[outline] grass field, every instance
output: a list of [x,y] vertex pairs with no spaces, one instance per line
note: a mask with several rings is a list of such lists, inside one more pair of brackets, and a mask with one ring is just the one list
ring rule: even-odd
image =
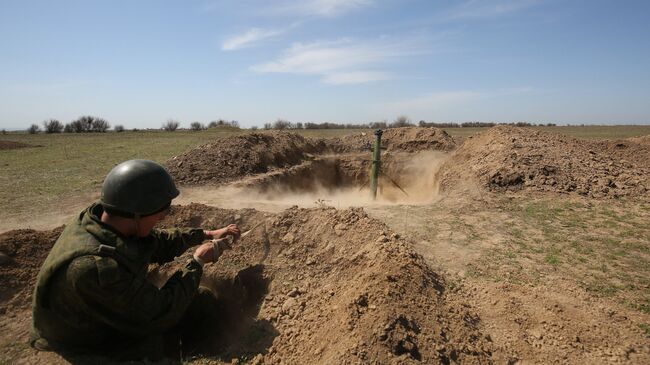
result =
[[[247,130],[217,128],[199,132],[180,130],[174,132],[154,131],[145,131],[97,134],[41,134],[11,133],[0,136],[0,140],[16,141],[42,147],[0,151],[0,210],[3,216],[22,215],[55,208],[63,201],[97,191],[106,173],[116,164],[127,159],[142,158],[162,162],[193,147],[206,143],[213,139],[251,132]],[[623,138],[650,134],[650,126],[592,126],[588,127],[534,127],[545,131],[559,133],[579,138]],[[360,132],[360,130],[299,130],[300,134],[311,137],[333,137]],[[454,137],[466,137],[482,131],[486,128],[451,128],[446,131]]]

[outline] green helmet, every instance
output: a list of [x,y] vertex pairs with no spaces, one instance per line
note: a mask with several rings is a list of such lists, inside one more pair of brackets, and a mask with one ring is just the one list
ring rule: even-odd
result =
[[107,175],[102,186],[101,203],[109,212],[125,216],[147,216],[158,212],[170,206],[171,200],[180,195],[171,177],[164,167],[157,163],[149,160],[136,159],[123,162],[114,167]]

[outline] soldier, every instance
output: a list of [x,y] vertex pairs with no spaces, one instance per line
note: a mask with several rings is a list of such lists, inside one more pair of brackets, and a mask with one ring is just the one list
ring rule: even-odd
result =
[[177,348],[179,336],[187,326],[187,319],[206,321],[215,317],[216,308],[209,308],[216,300],[210,292],[199,287],[203,265],[216,260],[223,251],[229,247],[226,240],[200,245],[195,251],[192,259],[170,277],[161,289],[146,280],[148,264],[169,262],[192,246],[199,245],[205,240],[231,236],[236,240],[241,233],[235,224],[218,230],[184,229],[157,230],[152,228],[168,214],[172,200],[179,195],[172,178],[161,165],[149,160],[131,160],[119,164],[109,172],[103,184],[100,202],[91,205],[67,225],[43,264],[38,276],[33,298],[33,346],[40,350],[53,350],[64,352],[101,354],[124,360],[147,358],[153,361],[162,358],[167,344],[167,354]]

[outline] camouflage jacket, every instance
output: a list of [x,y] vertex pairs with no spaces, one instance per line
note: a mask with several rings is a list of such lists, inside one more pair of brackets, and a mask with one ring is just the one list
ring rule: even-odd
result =
[[123,340],[134,339],[162,333],[173,327],[181,318],[197,291],[203,268],[195,260],[189,260],[186,265],[172,275],[161,289],[146,280],[148,264],[169,262],[192,246],[201,243],[204,238],[203,231],[198,229],[153,230],[149,236],[142,238],[124,237],[99,220],[104,208],[99,204],[93,204],[72,221],[65,229],[53,247],[43,264],[38,276],[33,298],[33,339],[46,339],[49,343],[78,347],[93,347],[113,342],[116,338]]

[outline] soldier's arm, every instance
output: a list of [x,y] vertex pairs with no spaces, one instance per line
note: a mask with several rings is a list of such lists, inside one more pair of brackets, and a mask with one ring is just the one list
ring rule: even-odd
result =
[[146,280],[144,276],[137,276],[125,270],[111,257],[86,256],[74,260],[69,266],[66,278],[86,305],[86,310],[92,318],[126,335],[139,336],[167,331],[178,323],[197,292],[202,272],[202,266],[192,259],[171,277],[162,288],[158,288]]
[[169,262],[186,251],[189,247],[197,245],[207,238],[202,229],[194,229],[186,228],[182,229],[177,228],[173,229],[156,229],[151,231],[151,234],[156,242],[158,248],[153,252],[152,262],[161,263]]
[[197,245],[208,239],[220,238],[228,235],[233,236],[235,240],[239,238],[240,234],[239,227],[234,223],[220,229],[214,230],[188,229],[176,229],[152,230],[151,234],[156,241],[158,246],[154,253],[151,261],[157,263],[163,263],[171,261],[176,257],[180,255],[184,252],[191,246]]

